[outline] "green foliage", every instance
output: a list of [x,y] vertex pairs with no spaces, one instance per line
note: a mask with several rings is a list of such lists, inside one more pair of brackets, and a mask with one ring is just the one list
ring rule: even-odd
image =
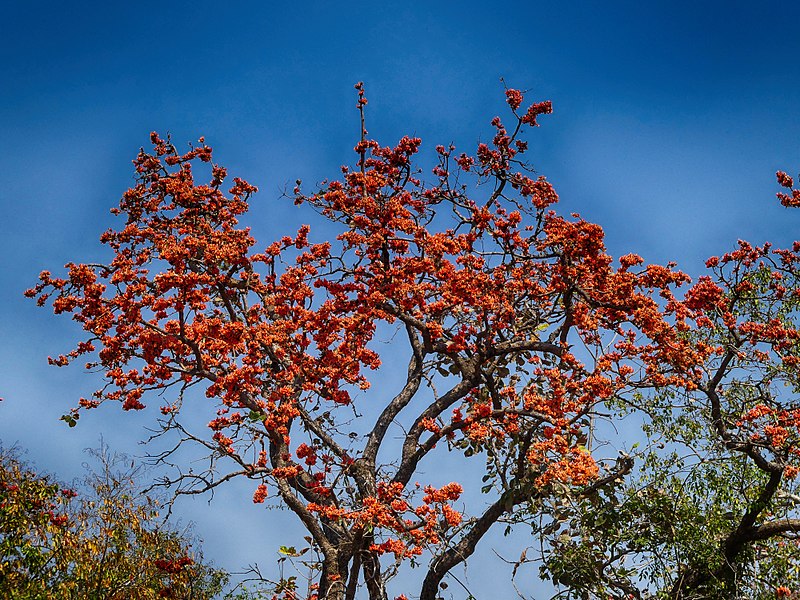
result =
[[14,451],[0,450],[0,597],[12,599],[127,599],[146,600],[158,598],[207,599],[220,594],[227,575],[204,563],[200,554],[194,550],[186,533],[166,526],[159,518],[157,502],[141,494],[136,486],[136,469],[117,471],[123,464],[120,458],[101,453],[102,470],[89,476],[77,492],[60,485],[50,476],[40,474],[24,463]]
[[[653,418],[645,429],[649,435],[644,449],[636,456],[639,467],[634,475],[585,496],[566,495],[543,510],[551,519],[542,532],[548,543],[540,573],[562,589],[561,598],[648,598],[708,600],[774,598],[777,588],[800,589],[800,554],[796,540],[777,536],[747,543],[731,558],[725,556],[726,541],[733,537],[744,516],[755,507],[769,477],[742,454],[731,453],[706,433],[710,425],[704,410],[675,410],[676,398],[664,395],[650,400]],[[762,519],[787,518],[799,500],[793,483],[785,481],[782,490],[759,511]],[[687,590],[680,589],[681,580],[690,576],[698,580]]]

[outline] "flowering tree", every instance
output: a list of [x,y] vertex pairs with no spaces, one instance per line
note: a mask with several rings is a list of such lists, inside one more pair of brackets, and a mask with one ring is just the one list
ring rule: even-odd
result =
[[59,485],[52,477],[37,473],[8,450],[0,450],[0,596],[11,599],[80,598],[106,598],[110,600],[177,598],[210,599],[219,592],[226,575],[205,565],[184,534],[168,527],[158,519],[157,504],[150,498],[138,494],[134,470],[117,471],[121,458],[102,453],[103,470],[91,476],[79,491]]
[[[800,358],[798,322],[800,303],[800,241],[790,249],[773,249],[768,242],[759,248],[741,240],[736,250],[706,261],[711,275],[702,276],[680,304],[696,325],[688,336],[713,348],[693,386],[659,388],[652,395],[615,403],[621,413],[645,411],[647,443],[641,454],[643,465],[637,476],[605,488],[602,503],[583,498],[561,503],[550,514],[561,514],[553,529],[553,551],[545,561],[552,578],[571,589],[566,598],[619,593],[645,599],[654,588],[669,598],[766,598],[797,597],[800,586],[800,497],[796,480],[800,469],[800,405],[797,400]],[[792,192],[777,194],[784,206],[800,206],[800,194],[787,174],[778,171],[778,182]]]
[[[795,531],[794,521],[774,507],[795,472],[795,413],[770,386],[794,373],[793,286],[797,255],[746,246],[710,264],[713,277],[703,277],[680,297],[675,290],[691,281],[673,265],[652,265],[631,254],[614,261],[605,251],[601,226],[554,212],[557,193],[527,162],[524,135],[552,110],[549,101],[524,106],[523,93],[509,88],[510,127],[495,117],[493,138],[470,155],[439,145],[432,181],[425,181],[414,162],[421,140],[407,137],[391,148],[366,138],[363,87],[358,85],[361,131],[356,164],[309,194],[295,187],[295,203],[309,206],[339,234],[317,242],[309,225],[260,248],[240,221],[256,188],[237,178],[225,194],[226,169],[215,164],[204,140],[184,153],[155,133],[135,161],[137,181],[114,210],[125,222],[100,238],[114,253],[110,264],[69,264],[63,279],[44,271],[30,295],[77,320],[89,336],[72,351],[50,361],[62,366],[85,354],[106,376],[105,386],[63,418],[73,426],[83,411],[113,400],[126,411],[144,409],[148,393],[167,391],[161,426],[208,450],[211,462],[204,473],[182,471],[172,482],[179,493],[201,493],[234,478],[252,479],[254,503],[274,496],[299,518],[320,561],[307,590],[284,586],[285,597],[354,598],[362,586],[371,599],[387,599],[386,582],[407,559],[428,565],[418,597],[434,600],[449,571],[467,559],[496,522],[527,522],[546,538],[543,572],[570,593],[644,597],[659,588],[689,598],[713,580],[738,581],[737,561],[758,544]],[[730,506],[741,512],[718,529],[726,535],[706,545],[719,560],[713,568],[679,561],[656,582],[610,545],[589,546],[600,562],[583,577],[571,577],[570,560],[606,533],[582,529],[590,513],[635,505],[619,500],[662,468],[678,481],[689,480],[664,459],[667,451],[713,447],[714,463],[759,472]],[[654,443],[641,452],[643,469],[635,468],[637,456],[621,454],[603,462],[599,437],[616,434],[603,420],[630,418],[635,411],[647,416]],[[449,451],[483,472],[483,497],[457,482],[416,481],[422,467]],[[392,336],[391,359],[403,358],[406,375],[397,389],[388,389],[377,372],[389,357],[378,352],[381,336]],[[208,432],[189,431],[180,416],[207,412]],[[210,182],[196,183],[197,163],[210,164]],[[676,397],[692,408],[678,415],[669,408]],[[628,512],[612,519],[622,538]],[[633,546],[629,553],[644,556],[657,546]],[[186,391],[202,387],[207,401]],[[783,520],[762,523],[767,513]]]

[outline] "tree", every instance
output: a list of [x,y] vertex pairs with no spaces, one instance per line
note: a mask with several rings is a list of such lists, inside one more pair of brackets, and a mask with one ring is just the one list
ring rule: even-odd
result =
[[[707,261],[711,274],[700,278],[681,303],[697,324],[689,336],[716,349],[705,363],[696,389],[661,388],[648,397],[617,403],[621,412],[645,411],[648,442],[641,454],[644,463],[636,477],[604,489],[605,499],[582,498],[561,508],[561,523],[570,523],[569,531],[563,528],[546,563],[551,574],[572,590],[564,596],[579,598],[616,592],[644,599],[653,588],[668,598],[755,598],[796,597],[800,584],[798,464],[798,356],[799,242],[788,250],[774,250],[768,243],[758,248],[740,240],[738,249]],[[800,193],[792,189],[792,195],[778,193],[783,205],[796,207]],[[777,173],[780,184],[791,189],[794,183],[784,172]],[[643,589],[635,584],[644,580],[650,585]]]
[[109,455],[105,448],[100,454],[103,470],[88,477],[80,492],[57,483],[52,477],[37,473],[10,450],[0,451],[0,596],[11,599],[92,598],[104,599],[211,598],[221,591],[226,575],[203,563],[201,556],[193,549],[185,533],[171,528],[158,519],[158,506],[150,497],[140,495],[136,485],[137,468],[118,470],[125,458]]
[[[493,525],[526,523],[543,539],[542,573],[575,597],[706,597],[714,589],[727,598],[733,588],[783,594],[796,577],[789,568],[764,578],[760,550],[797,531],[791,480],[797,471],[795,410],[788,391],[772,391],[777,382],[796,380],[794,311],[797,252],[747,246],[709,263],[711,273],[694,283],[674,265],[647,264],[634,253],[614,260],[606,253],[601,226],[554,212],[557,192],[525,162],[525,133],[553,109],[548,101],[523,109],[523,93],[506,89],[512,125],[493,119],[494,137],[470,155],[439,145],[431,183],[413,163],[422,141],[407,136],[391,148],[366,138],[364,86],[358,85],[361,134],[355,166],[308,194],[298,182],[293,197],[338,232],[334,240],[313,240],[309,225],[254,252],[255,239],[238,222],[256,188],[240,179],[224,194],[225,172],[203,140],[183,154],[156,133],[135,161],[137,181],[113,211],[125,224],[101,236],[114,254],[109,264],[69,264],[64,279],[45,271],[28,295],[74,316],[89,336],[72,351],[50,361],[59,366],[87,354],[106,377],[105,386],[62,418],[74,426],[82,412],[112,400],[126,411],[144,409],[145,394],[172,390],[171,400],[161,407],[163,429],[207,450],[210,461],[205,473],[182,471],[171,482],[179,493],[202,493],[236,477],[253,480],[255,503],[274,496],[299,518],[320,561],[303,595],[331,600],[355,597],[362,586],[373,600],[387,599],[386,583],[404,561],[423,562],[428,567],[418,597],[434,600],[451,569],[467,560]],[[455,482],[416,482],[420,468],[442,452],[458,454],[483,473],[483,497]],[[603,457],[604,441],[625,445],[613,425],[638,420],[646,422],[652,442],[636,453]],[[405,351],[406,373],[398,389],[389,390],[376,372],[383,364],[378,342],[389,338],[393,360]],[[188,411],[209,414],[208,433],[189,431],[180,418]],[[705,518],[711,540],[689,533],[690,519]],[[688,452],[700,458],[683,468],[667,457]],[[210,165],[210,183],[196,183],[197,163]],[[788,566],[796,556],[791,545],[773,558]],[[672,515],[657,523],[657,506],[669,506]],[[205,390],[206,402],[188,393],[195,386]],[[529,560],[524,552],[513,572]]]

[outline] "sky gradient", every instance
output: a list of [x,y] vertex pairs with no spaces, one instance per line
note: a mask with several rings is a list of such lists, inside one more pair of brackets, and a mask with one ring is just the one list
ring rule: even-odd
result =
[[[152,130],[170,134],[177,145],[205,136],[221,165],[260,187],[247,223],[264,245],[314,216],[294,208],[280,193],[300,177],[311,187],[352,161],[358,126],[353,83],[366,82],[369,134],[388,146],[406,134],[422,136],[426,157],[436,144],[452,142],[465,151],[491,136],[490,118],[506,114],[502,83],[529,91],[527,100],[553,100],[554,110],[530,136],[534,167],[553,182],[562,199],[560,209],[602,224],[613,256],[635,251],[654,263],[673,260],[695,277],[708,256],[730,250],[738,238],[784,245],[795,239],[800,216],[777,205],[775,170],[800,171],[800,5],[788,2],[574,2],[565,8],[558,3],[412,2],[390,5],[378,2],[208,2],[67,3],[33,1],[8,3],[0,29],[0,208],[2,212],[0,302],[5,316],[0,327],[0,440],[6,447],[18,442],[37,466],[68,480],[81,474],[82,449],[104,439],[113,449],[137,455],[152,414],[124,414],[112,405],[86,415],[74,431],[57,419],[99,383],[79,368],[48,368],[45,357],[67,351],[80,333],[69,319],[56,318],[21,296],[44,267],[55,271],[67,261],[90,262],[107,257],[96,238],[115,221],[108,211],[133,182],[131,161]],[[248,504],[246,491],[230,488],[208,506],[204,500],[186,501],[177,509],[184,519],[194,519],[208,557],[230,570],[258,560],[269,566],[276,546],[290,542],[290,524]],[[478,599],[489,598],[496,582],[474,577]]]

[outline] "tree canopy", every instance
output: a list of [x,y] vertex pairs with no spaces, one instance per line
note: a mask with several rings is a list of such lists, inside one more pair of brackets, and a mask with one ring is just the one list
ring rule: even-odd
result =
[[214,597],[221,591],[226,575],[206,564],[186,533],[169,526],[159,518],[158,505],[152,498],[141,493],[136,471],[123,457],[109,455],[106,447],[100,454],[102,470],[91,475],[75,489],[62,485],[51,476],[38,473],[13,450],[0,449],[0,594],[4,598],[26,600],[103,598],[108,600],[173,598],[180,599],[206,599]]
[[[357,85],[361,121],[355,164],[310,192],[298,180],[293,201],[313,210],[325,233],[321,239],[309,225],[260,246],[242,224],[256,187],[236,177],[226,193],[227,170],[215,163],[204,139],[184,152],[156,133],[134,161],[137,179],[114,210],[121,224],[100,237],[114,254],[109,264],[69,264],[63,278],[45,271],[28,295],[77,321],[87,334],[75,349],[50,360],[61,367],[84,355],[105,376],[104,386],[63,418],[72,427],[83,412],[111,401],[136,412],[156,400],[164,434],[204,449],[210,459],[204,472],[180,469],[171,482],[177,493],[202,493],[237,477],[252,480],[253,503],[271,499],[285,505],[306,528],[312,559],[305,586],[285,578],[275,592],[289,598],[386,600],[388,582],[409,562],[425,566],[422,584],[404,596],[438,599],[452,569],[466,561],[496,524],[528,527],[534,538],[510,568],[509,577],[547,577],[563,598],[786,598],[798,589],[798,402],[798,243],[786,250],[744,243],[707,263],[707,273],[693,281],[674,264],[647,264],[639,255],[609,256],[600,225],[554,210],[558,197],[552,185],[529,164],[526,136],[552,108],[550,101],[526,104],[521,91],[506,89],[509,117],[492,119],[492,138],[469,153],[437,145],[432,170],[418,167],[421,140],[410,136],[389,147],[367,138],[364,86]],[[468,490],[458,472],[420,482],[420,471],[447,452],[483,476],[482,486]],[[800,204],[791,177],[779,171],[780,199],[787,207]],[[185,425],[187,415],[207,415],[208,428],[200,432]],[[401,384],[390,388],[384,375],[402,360]]]

